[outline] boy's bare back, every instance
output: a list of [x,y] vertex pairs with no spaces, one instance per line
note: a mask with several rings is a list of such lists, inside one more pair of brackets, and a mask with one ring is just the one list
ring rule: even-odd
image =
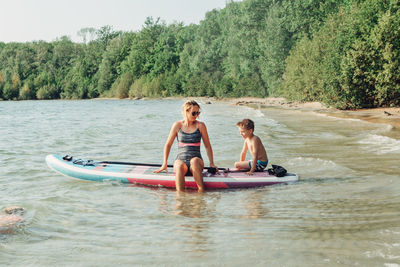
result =
[[[245,139],[245,143],[246,141],[251,154],[258,159],[262,161],[267,161],[268,159],[266,151],[264,146],[262,143],[261,139],[257,136],[253,134],[253,136]],[[257,150],[257,155],[255,155],[255,154]]]

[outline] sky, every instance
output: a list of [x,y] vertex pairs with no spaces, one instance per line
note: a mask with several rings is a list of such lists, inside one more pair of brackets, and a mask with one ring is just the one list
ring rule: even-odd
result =
[[42,40],[51,42],[63,36],[68,36],[75,42],[83,42],[82,38],[76,34],[80,29],[90,27],[98,29],[109,24],[115,31],[140,31],[143,25],[146,17],[160,18],[168,24],[175,22],[182,22],[186,25],[193,23],[197,24],[204,19],[206,12],[215,9],[221,9],[225,7],[227,0],[0,0],[0,42],[28,42]]

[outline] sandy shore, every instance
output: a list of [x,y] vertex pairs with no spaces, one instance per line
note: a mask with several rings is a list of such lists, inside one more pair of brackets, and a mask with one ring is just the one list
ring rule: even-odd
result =
[[226,99],[223,101],[227,101],[234,105],[257,105],[260,107],[278,107],[287,109],[306,110],[319,112],[342,118],[356,118],[375,123],[383,123],[392,125],[395,128],[400,129],[400,107],[392,108],[378,108],[368,109],[346,110],[340,110],[328,107],[318,102],[296,102],[288,101],[284,98],[277,98],[269,97],[267,98],[248,98]]

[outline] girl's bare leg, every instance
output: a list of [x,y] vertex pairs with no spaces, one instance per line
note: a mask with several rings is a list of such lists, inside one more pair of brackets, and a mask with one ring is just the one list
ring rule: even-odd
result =
[[203,174],[204,164],[203,160],[197,157],[191,159],[190,164],[191,171],[194,177],[194,179],[198,187],[198,192],[204,192],[205,190],[205,188],[203,180]]
[[180,160],[176,160],[174,164],[175,178],[176,190],[179,191],[184,191],[185,189],[185,175],[188,170],[188,168],[184,162]]

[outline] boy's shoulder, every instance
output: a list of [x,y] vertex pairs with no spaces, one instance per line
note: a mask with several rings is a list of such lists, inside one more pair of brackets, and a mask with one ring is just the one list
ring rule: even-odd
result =
[[257,135],[253,134],[254,135],[250,138],[253,140],[260,140],[260,139]]
[[261,139],[256,135],[253,135],[250,140],[250,142],[254,142],[252,143],[258,142],[262,143]]

